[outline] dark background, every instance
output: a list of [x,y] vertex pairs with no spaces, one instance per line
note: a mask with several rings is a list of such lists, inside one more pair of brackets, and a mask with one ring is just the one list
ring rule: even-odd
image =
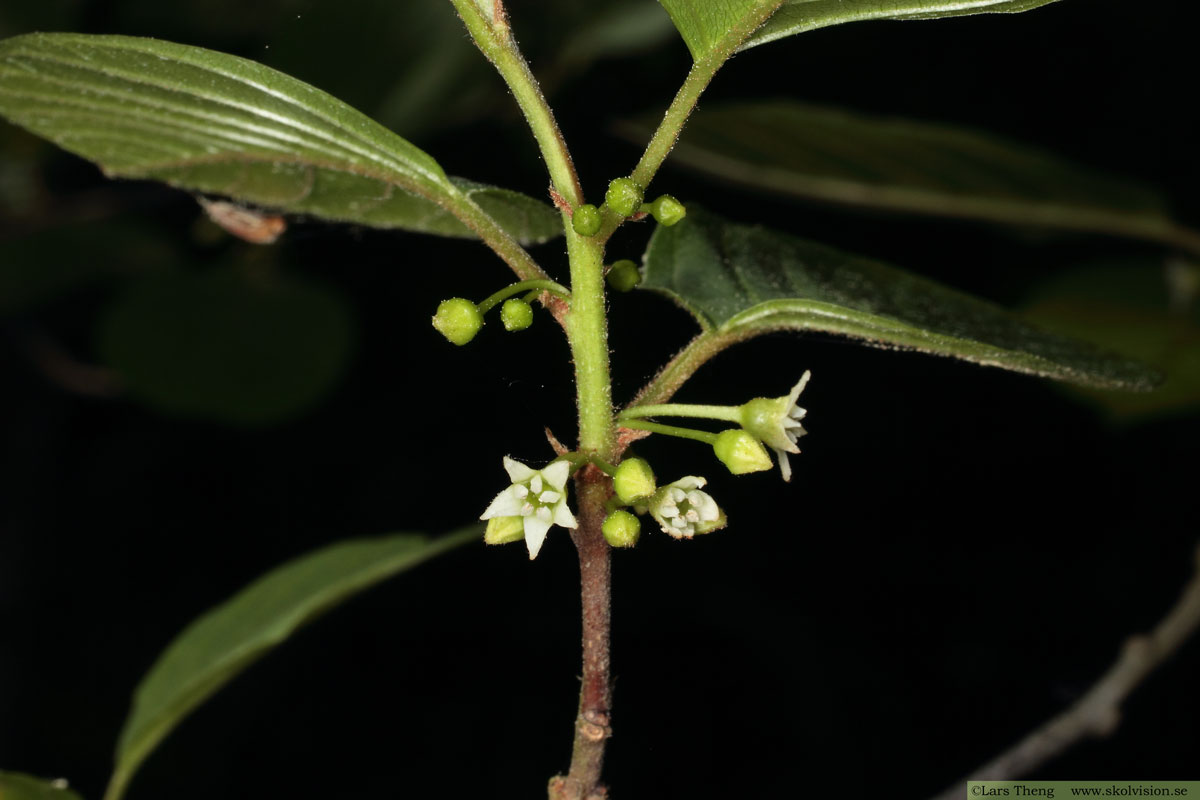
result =
[[[1199,519],[1195,505],[1197,415],[1184,411],[1124,422],[1052,383],[931,357],[871,350],[823,337],[777,337],[746,344],[703,369],[681,400],[738,403],[755,394],[782,395],[805,368],[815,375],[804,397],[810,431],[789,486],[774,472],[733,480],[693,444],[651,441],[642,449],[663,476],[706,471],[731,528],[685,544],[648,531],[635,551],[615,553],[615,730],[606,774],[617,798],[795,797],[838,784],[844,797],[899,785],[899,796],[928,797],[1074,701],[1113,660],[1123,639],[1156,623],[1190,575]],[[96,322],[123,288],[120,251],[109,275],[8,315],[0,355],[0,767],[70,780],[87,798],[100,797],[130,693],[158,652],[189,621],[281,561],[342,538],[402,530],[442,532],[472,519],[504,484],[500,456],[546,461],[543,425],[570,439],[574,413],[566,348],[547,318],[512,340],[490,325],[469,348],[451,348],[427,326],[441,297],[484,297],[509,278],[479,244],[299,221],[271,254],[288,273],[321,283],[353,309],[358,342],[340,380],[312,410],[277,425],[249,427],[169,415],[127,397],[91,397],[63,388],[31,355],[30,341],[51,341],[82,362],[94,361]],[[557,529],[532,565],[520,546],[462,548],[363,596],[314,624],[203,706],[149,758],[129,797],[535,797],[568,760],[578,673],[577,571],[567,537]],[[1193,38],[1180,1],[1067,0],[1029,14],[915,23],[864,23],[816,32],[738,55],[718,77],[705,100],[779,96],[988,128],[1162,188],[1182,220],[1197,223]],[[387,43],[406,34],[385,1],[155,4],[144,0],[54,4],[17,1],[0,9],[0,34],[56,29],[158,36],[264,60],[370,110],[379,108],[412,51]],[[758,198],[667,167],[653,187],[746,221],[761,221],[895,262],[1004,304],[1017,304],[1059,270],[1100,257],[1162,257],[1156,247],[1095,237],[1030,236],[973,224],[850,213]],[[2,224],[6,242],[116,221],[165,240],[188,265],[262,258],[250,245],[210,237],[188,195],[153,186],[104,182],[95,169],[4,125],[7,170],[25,175],[34,199]],[[1039,771],[1040,778],[1197,779],[1199,643],[1193,641],[1132,696],[1116,735],[1083,745]],[[635,161],[637,149],[610,135],[611,120],[664,107],[689,64],[683,44],[669,39],[655,50],[562,76],[553,100],[590,196]],[[469,67],[449,83],[459,109],[411,134],[449,172],[543,196],[545,181],[535,149],[494,75]],[[624,401],[692,334],[688,316],[653,295],[612,299],[615,393]],[[511,20],[538,73],[568,41],[574,6],[511,1]],[[611,255],[637,257],[649,225],[616,238]],[[535,251],[553,275],[566,279],[560,242]],[[464,34],[445,42],[473,58]],[[431,0],[444,24],[451,6]]]

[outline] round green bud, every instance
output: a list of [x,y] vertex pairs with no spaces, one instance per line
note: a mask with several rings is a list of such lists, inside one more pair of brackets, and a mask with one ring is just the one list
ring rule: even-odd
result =
[[766,450],[758,439],[742,429],[730,429],[719,434],[714,445],[714,451],[721,462],[728,468],[731,473],[737,475],[772,469],[772,462]]
[[464,345],[472,340],[483,325],[483,318],[475,303],[462,298],[451,298],[441,302],[432,321],[434,327],[448,340],[457,345]]
[[593,236],[600,230],[602,218],[599,209],[593,204],[584,204],[576,208],[572,216],[572,226],[576,233],[582,236]]
[[617,510],[608,515],[602,524],[602,532],[609,545],[616,548],[625,548],[634,546],[640,537],[641,527],[639,519],[635,515],[623,510]]
[[662,195],[650,204],[650,211],[658,223],[667,227],[673,226],[686,216],[686,207],[671,195]]
[[501,310],[501,320],[506,330],[512,332],[526,329],[533,323],[533,310],[530,304],[519,298],[510,298],[503,303]]
[[514,542],[524,539],[524,517],[518,516],[506,516],[489,518],[484,536],[485,543],[493,545]]
[[628,505],[643,501],[653,495],[657,489],[656,478],[648,462],[640,458],[627,458],[617,466],[613,479],[614,489],[621,502]]
[[623,217],[629,217],[639,210],[643,201],[643,188],[630,178],[617,178],[610,183],[605,196],[605,201],[609,208]]
[[616,291],[625,292],[629,291],[641,283],[642,276],[635,262],[624,258],[611,265],[606,276],[608,284]]

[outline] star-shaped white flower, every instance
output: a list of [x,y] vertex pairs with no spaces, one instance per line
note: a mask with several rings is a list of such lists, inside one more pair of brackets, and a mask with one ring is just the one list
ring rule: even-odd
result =
[[796,443],[797,439],[807,433],[800,422],[806,415],[806,410],[795,403],[811,377],[811,371],[806,371],[787,395],[775,398],[756,398],[741,406],[741,417],[742,427],[768,445],[776,453],[784,481],[790,481],[791,469],[787,454],[797,454],[801,452]]
[[569,476],[570,463],[561,460],[553,462],[542,470],[535,470],[506,456],[503,464],[513,484],[498,494],[481,516],[481,520],[505,517],[521,517],[525,539],[531,560],[537,557],[551,525],[559,525],[566,528],[576,528],[578,523],[566,503],[566,482]]
[[703,477],[687,476],[659,489],[648,501],[648,510],[664,532],[675,538],[691,538],[695,535],[708,533],[726,526],[726,517],[711,496],[700,490],[707,483]]

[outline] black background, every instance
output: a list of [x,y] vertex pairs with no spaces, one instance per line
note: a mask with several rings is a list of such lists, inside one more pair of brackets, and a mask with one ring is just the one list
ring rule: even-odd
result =
[[[1157,622],[1192,572],[1197,523],[1194,414],[1120,426],[1048,382],[925,356],[871,350],[824,337],[777,337],[744,345],[705,367],[680,400],[738,403],[755,394],[783,394],[805,368],[815,375],[804,399],[810,432],[789,486],[774,472],[733,480],[693,444],[651,441],[642,448],[663,477],[705,471],[732,524],[727,531],[683,544],[649,531],[635,550],[615,553],[615,728],[606,775],[616,798],[859,796],[895,785],[899,796],[928,797],[1074,701],[1115,657],[1124,638]],[[280,246],[288,268],[336,288],[356,309],[359,347],[342,383],[313,413],[276,428],[248,429],[170,418],[128,401],[73,396],[39,374],[11,334],[0,345],[0,493],[0,768],[69,779],[86,797],[99,798],[131,691],[158,652],[187,622],[281,561],[338,539],[398,530],[445,531],[472,519],[504,484],[500,456],[546,461],[543,425],[569,440],[574,419],[566,347],[545,317],[518,339],[489,326],[469,348],[451,348],[427,324],[440,297],[484,297],[508,278],[480,245],[310,223],[296,224]],[[568,538],[556,529],[532,565],[519,546],[462,548],[355,600],[301,633],[202,707],[149,758],[128,797],[535,797],[568,760],[578,674],[577,571]],[[706,100],[780,96],[985,127],[1163,187],[1183,220],[1197,221],[1193,38],[1179,1],[1070,0],[1027,14],[917,23],[866,23],[821,31],[738,55],[717,78]],[[903,265],[1009,305],[1054,269],[1101,255],[1155,253],[1155,248],[1095,237],[1031,238],[972,224],[854,214],[757,198],[667,167],[654,189]],[[1038,772],[1040,778],[1197,779],[1199,643],[1192,642],[1132,696],[1116,735],[1082,745]],[[677,40],[642,58],[602,61],[553,98],[590,196],[632,164],[638,150],[609,134],[611,119],[663,107],[688,67],[688,52]],[[116,1],[67,8],[75,30],[162,36],[272,62],[271,50],[300,50],[291,21],[317,4],[284,4],[249,27],[219,16],[203,31]],[[417,140],[450,172],[540,195],[546,186],[534,145],[515,116],[504,114]],[[687,316],[653,295],[612,299],[615,395],[626,400],[692,332]],[[185,194],[122,183],[110,189],[120,206],[187,242],[198,212]],[[101,289],[61,298],[20,323],[47,329],[86,359]],[[310,42],[300,77],[334,91],[323,71],[367,97],[372,73],[348,81],[356,54]],[[42,166],[52,189],[70,194],[103,185],[93,168],[62,155]],[[511,1],[513,26],[534,53],[552,47],[553,32],[523,33],[541,3]],[[345,45],[370,16],[348,1],[332,38]],[[636,257],[649,225],[619,236],[609,253]],[[554,276],[565,278],[560,242],[535,251]]]

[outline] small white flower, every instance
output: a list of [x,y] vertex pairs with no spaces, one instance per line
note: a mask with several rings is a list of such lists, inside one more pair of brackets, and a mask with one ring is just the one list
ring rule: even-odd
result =
[[756,398],[741,406],[742,427],[768,445],[777,454],[783,479],[788,482],[792,475],[787,453],[797,454],[801,452],[796,443],[797,439],[807,433],[800,422],[806,415],[806,409],[797,406],[796,401],[812,375],[806,370],[788,395],[775,398]]
[[695,535],[708,533],[726,526],[726,517],[711,496],[700,490],[707,483],[703,477],[687,476],[659,489],[648,501],[648,510],[664,532],[675,538],[691,538]]
[[567,461],[555,461],[542,470],[535,470],[506,456],[503,464],[513,484],[498,494],[481,516],[481,520],[503,517],[522,517],[524,536],[531,560],[537,557],[551,525],[559,525],[566,528],[577,528],[577,523],[566,502],[566,482],[569,476],[570,466]]

